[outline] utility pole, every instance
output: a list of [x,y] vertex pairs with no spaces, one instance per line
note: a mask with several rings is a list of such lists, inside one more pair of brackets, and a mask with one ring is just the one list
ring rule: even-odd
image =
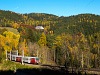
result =
[[11,49],[10,51],[10,62],[11,60]]
[[6,62],[8,57],[7,56],[7,49],[6,52]]
[[18,51],[17,49],[16,54],[18,57]]
[[22,50],[22,66],[24,63],[23,62],[24,54],[24,50]]

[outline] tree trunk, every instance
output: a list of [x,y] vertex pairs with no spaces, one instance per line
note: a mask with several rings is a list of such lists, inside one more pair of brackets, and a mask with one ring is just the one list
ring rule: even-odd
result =
[[84,64],[83,61],[83,51],[82,53],[82,59],[81,64],[83,69]]

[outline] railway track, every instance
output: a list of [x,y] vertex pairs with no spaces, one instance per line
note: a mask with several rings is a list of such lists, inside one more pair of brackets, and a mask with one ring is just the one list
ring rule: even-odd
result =
[[24,63],[24,65],[31,66],[33,66],[33,68],[37,68],[46,69],[54,70],[65,71],[71,73],[76,73],[80,72],[84,74],[86,73],[87,74],[93,74],[100,75],[100,69],[92,68],[87,68],[81,69],[73,68],[69,67],[71,68],[67,68],[64,66],[55,66],[44,64],[40,64],[36,65],[34,64],[30,64]]
[[[71,68],[67,68],[64,66],[56,66],[58,65],[54,66],[56,65],[52,66],[54,65],[40,64],[37,65],[33,64],[28,64],[31,63],[32,60],[32,63],[38,63],[36,62],[40,60],[35,61],[37,60],[35,60],[36,58],[37,57],[23,57],[24,53],[24,51],[22,56],[20,56],[18,55],[18,51],[16,51],[14,56],[10,51],[10,53],[6,53],[6,58],[12,59],[15,63],[16,62],[18,58],[18,62],[20,60],[20,63],[22,63],[21,60],[24,58],[23,63],[23,66],[24,65],[33,66],[33,68],[37,67],[35,68],[40,68],[44,69],[42,68],[53,70],[58,70],[67,72],[71,72],[71,73],[75,72],[76,73],[81,72],[91,74],[99,74],[100,75],[100,69],[92,68],[88,69],[88,68],[81,69],[73,68],[69,67]],[[28,62],[26,63],[24,63],[24,62]]]

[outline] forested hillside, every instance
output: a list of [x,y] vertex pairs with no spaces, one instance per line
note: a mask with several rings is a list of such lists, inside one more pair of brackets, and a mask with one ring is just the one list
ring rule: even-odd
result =
[[100,22],[100,17],[99,15],[91,14],[83,14],[75,15],[67,17],[62,16],[60,17],[56,16],[56,15],[41,13],[37,13],[21,14],[10,11],[6,11],[0,10],[0,26],[3,27],[13,27],[13,25],[17,23],[18,24],[29,25],[30,27],[30,25],[34,27],[35,26],[42,25],[42,26],[46,28],[44,29],[50,30],[48,31],[53,30],[57,35],[57,33],[60,34],[64,32],[73,34],[79,32],[81,32],[85,34],[86,35],[92,34],[99,31],[100,25],[98,24],[100,24],[99,20]]
[[[15,34],[10,32],[6,28],[2,29],[0,29],[0,40],[5,40],[1,42],[0,43],[0,53],[5,54],[5,50],[14,50],[18,49],[21,55],[22,50],[26,51],[25,52],[25,55],[30,56],[37,56],[40,58],[40,62],[43,64],[50,64],[65,65],[69,67],[89,67],[87,68],[94,67],[100,67],[100,54],[99,56],[100,50],[100,15],[90,14],[82,14],[65,17],[66,16],[59,16],[61,17],[51,14],[41,13],[37,13],[21,14],[10,11],[8,11],[0,10],[0,27],[10,27],[18,30],[19,34]],[[37,26],[43,26],[44,28],[44,30],[36,30],[35,27]],[[10,41],[13,40],[13,42]],[[6,40],[9,39],[8,41]],[[10,36],[11,35],[13,36]]]

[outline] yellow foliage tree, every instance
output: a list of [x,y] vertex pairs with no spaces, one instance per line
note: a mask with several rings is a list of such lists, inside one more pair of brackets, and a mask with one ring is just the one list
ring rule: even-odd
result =
[[42,46],[46,46],[47,43],[46,36],[43,32],[38,42],[39,45]]
[[0,36],[0,48],[4,46],[5,44],[5,37],[1,35]]
[[8,50],[9,51],[13,49],[17,49],[17,48],[19,41],[20,35],[18,34],[14,34],[14,33],[9,31],[5,31],[3,34],[5,37],[5,43],[4,41],[5,45],[3,46],[4,50]]
[[13,23],[12,27],[16,29],[19,28],[20,25],[16,24],[18,23]]
[[62,44],[62,40],[61,36],[57,36],[55,39],[54,44],[57,46],[61,46]]

